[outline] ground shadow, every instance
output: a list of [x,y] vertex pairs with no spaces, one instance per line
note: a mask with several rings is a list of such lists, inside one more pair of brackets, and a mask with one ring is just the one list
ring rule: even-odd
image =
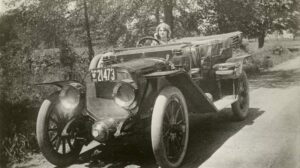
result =
[[231,117],[232,113],[230,109],[226,109],[220,113],[194,116],[190,120],[190,130],[191,134],[190,135],[189,148],[186,157],[185,161],[182,167],[199,167],[203,163],[214,153],[232,136],[241,130],[245,126],[254,124],[256,118],[263,114],[263,112],[256,108],[249,108],[249,116],[243,121],[238,122],[236,121],[232,121]]
[[[189,146],[186,157],[184,163],[181,167],[197,167],[207,160],[210,156],[222,146],[229,138],[235,134],[242,128],[247,125],[253,124],[255,119],[264,113],[256,108],[249,108],[249,115],[246,120],[239,122],[232,121],[231,116],[232,113],[230,109],[226,109],[219,113],[199,115],[190,115],[190,135]],[[112,148],[103,151],[103,147],[99,146],[92,149],[81,154],[79,163],[84,165],[84,167],[88,167],[92,168],[97,167],[108,167],[112,168],[123,167],[158,167],[155,162],[154,157],[149,153],[144,153],[140,151],[137,147],[130,145],[125,145],[123,146],[119,146],[112,149]]]
[[154,160],[153,156],[149,153],[145,154],[144,152],[140,151],[137,147],[133,145],[126,144],[124,145],[120,145],[112,147],[112,146],[107,148],[103,146],[98,146],[86,152],[81,154],[80,159],[78,163],[82,164],[85,163],[84,166],[85,167],[93,168],[97,167],[107,167],[112,168],[131,167],[131,168],[138,167],[144,167],[141,165],[150,165],[155,163]]
[[296,70],[279,70],[277,71],[268,71],[262,72],[258,75],[252,76],[249,78],[250,86],[251,89],[264,88],[286,88],[290,86],[296,86],[300,84],[300,71]]

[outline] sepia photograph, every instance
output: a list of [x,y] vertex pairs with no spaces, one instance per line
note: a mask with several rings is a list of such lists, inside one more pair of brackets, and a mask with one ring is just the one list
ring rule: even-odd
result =
[[0,168],[157,168],[300,168],[300,0],[0,0]]

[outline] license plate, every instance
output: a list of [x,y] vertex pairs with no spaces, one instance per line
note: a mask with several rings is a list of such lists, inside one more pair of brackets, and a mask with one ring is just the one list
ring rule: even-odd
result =
[[97,82],[104,81],[108,81],[115,80],[116,78],[115,69],[113,68],[98,68],[100,69],[91,70],[92,76],[93,81],[99,81]]

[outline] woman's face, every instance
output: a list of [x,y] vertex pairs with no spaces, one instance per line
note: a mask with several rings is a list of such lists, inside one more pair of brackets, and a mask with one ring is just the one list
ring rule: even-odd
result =
[[162,28],[160,28],[158,33],[160,37],[160,38],[165,39],[163,38],[167,38],[168,34],[168,31],[166,29]]

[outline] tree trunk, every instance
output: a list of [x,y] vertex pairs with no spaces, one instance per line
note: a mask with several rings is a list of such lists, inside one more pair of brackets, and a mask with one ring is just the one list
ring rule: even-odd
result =
[[258,48],[262,48],[264,46],[265,38],[265,33],[263,33],[259,35],[258,40]]
[[171,28],[172,33],[173,31],[174,26],[173,21],[174,19],[172,11],[173,11],[173,5],[175,4],[173,4],[175,0],[163,0],[163,6],[165,21]]
[[155,16],[157,24],[157,26],[160,22],[160,7],[158,4],[155,9]]
[[94,56],[94,52],[92,44],[92,40],[91,38],[90,31],[89,18],[87,8],[87,4],[86,0],[84,0],[84,9],[85,23],[85,27],[87,35],[87,44],[88,48],[89,60],[91,61]]

